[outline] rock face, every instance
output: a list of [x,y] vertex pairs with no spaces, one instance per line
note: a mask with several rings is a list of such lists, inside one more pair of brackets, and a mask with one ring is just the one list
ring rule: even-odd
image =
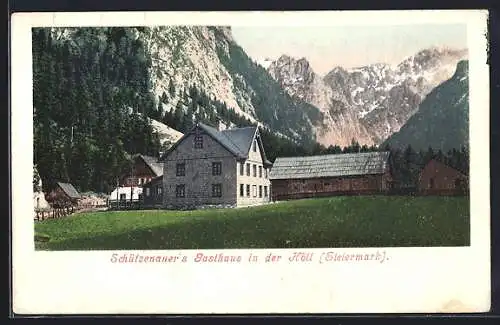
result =
[[419,52],[415,55],[407,58],[396,66],[379,63],[347,70],[341,67],[335,67],[323,77],[316,75],[305,58],[297,59],[284,55],[267,67],[270,73],[290,95],[317,106],[324,114],[323,126],[316,128],[318,140],[325,145],[332,144],[347,145],[354,138],[362,144],[379,144],[403,125],[417,110],[420,103],[431,90],[453,75],[457,62],[467,57],[467,50],[455,50],[444,48],[431,48]]
[[319,113],[319,109],[299,100],[294,101],[261,66],[249,58],[246,54],[235,42],[231,35],[231,29],[227,27],[193,26],[163,26],[143,29],[140,36],[152,58],[151,79],[153,92],[158,96],[169,93],[170,82],[175,86],[176,93],[168,98],[168,104],[164,106],[167,111],[174,108],[179,98],[178,94],[193,85],[202,90],[211,97],[223,102],[241,116],[297,141],[314,138],[313,125]]
[[153,27],[144,30],[141,36],[145,42],[152,59],[152,79],[153,91],[157,94],[168,93],[168,87],[171,79],[177,91],[181,91],[186,87],[194,84],[204,89],[206,93],[217,98],[233,108],[239,113],[255,120],[254,111],[249,93],[238,91],[235,86],[235,79],[222,63],[219,57],[219,49],[228,54],[228,46],[232,39],[230,29],[223,27],[211,29],[210,27],[164,26],[166,27]]
[[[163,111],[172,111],[181,106],[186,114],[189,104],[184,102],[185,95],[193,87],[205,93],[212,100],[222,102],[237,114],[274,132],[297,142],[310,144],[315,139],[314,125],[321,121],[321,115],[318,108],[300,100],[293,100],[269,74],[262,66],[253,61],[233,39],[230,27],[216,26],[159,26],[155,27],[136,27],[126,28],[127,35],[138,42],[135,46],[142,46],[146,53],[143,59],[149,63],[150,82],[147,86],[157,101],[161,97]],[[89,43],[87,34],[76,28],[50,28],[53,41],[71,44],[71,50],[77,51],[81,44]],[[105,38],[111,28],[103,27],[92,34],[92,41],[95,47],[99,47],[99,32]],[[204,107],[201,109],[214,111],[214,107]]]
[[457,64],[456,71],[452,77],[431,91],[421,103],[417,112],[403,125],[399,131],[393,134],[383,143],[395,148],[403,148],[410,144],[416,150],[426,150],[429,146],[435,149],[440,149],[444,152],[453,149],[458,149],[469,146],[469,94],[468,61],[464,60]]
[[[172,111],[181,106],[187,113],[187,104],[183,102],[183,95],[193,86],[207,94],[212,99],[223,102],[236,113],[280,135],[304,144],[310,144],[315,140],[325,145],[349,145],[354,138],[361,144],[380,144],[392,134],[398,131],[417,110],[420,103],[431,90],[452,76],[458,61],[467,58],[467,51],[443,48],[432,48],[423,50],[393,66],[380,63],[349,69],[335,67],[323,77],[315,73],[305,58],[296,59],[285,55],[272,62],[268,59],[258,63],[253,61],[233,39],[230,27],[215,26],[159,26],[127,28],[126,32],[146,49],[146,60],[150,63],[150,88],[156,99],[162,98],[163,111]],[[77,28],[51,28],[54,40],[69,40],[76,51],[86,33],[79,34]],[[213,110],[213,108],[204,106],[203,110]],[[109,29],[102,27],[102,33]],[[97,39],[95,46],[100,46]]]

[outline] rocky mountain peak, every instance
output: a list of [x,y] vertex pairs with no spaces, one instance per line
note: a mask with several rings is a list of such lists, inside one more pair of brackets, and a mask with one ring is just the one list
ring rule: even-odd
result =
[[430,48],[421,50],[414,55],[406,58],[398,65],[398,73],[420,73],[424,70],[433,69],[439,69],[443,64],[446,65],[451,61],[454,70],[457,61],[467,58],[468,52],[466,49],[453,49],[446,47],[432,47]]
[[311,67],[307,59],[303,57],[299,59],[296,59],[290,56],[286,55],[282,55],[278,60],[274,62],[269,65],[268,70],[273,77],[274,78],[281,83],[290,86],[294,85],[298,82],[308,84],[312,83],[317,77],[315,73]]
[[230,41],[234,41],[232,33],[232,30],[230,26],[216,26],[215,28],[221,32],[225,37],[226,39]]
[[324,114],[324,130],[339,130],[336,134],[323,137],[324,143],[349,144],[353,137],[363,144],[378,144],[400,128],[418,109],[419,104],[431,90],[454,75],[457,62],[467,57],[467,50],[438,47],[431,47],[406,58],[395,66],[382,62],[346,69],[342,67],[335,67],[323,77],[317,76],[305,58],[297,59],[284,55],[270,65],[268,71],[290,94],[298,97],[318,107]]

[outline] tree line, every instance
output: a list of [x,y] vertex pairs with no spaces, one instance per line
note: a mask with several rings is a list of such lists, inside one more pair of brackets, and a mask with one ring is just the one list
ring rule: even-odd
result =
[[59,31],[55,28],[34,28],[32,33],[33,55],[34,146],[34,162],[43,181],[44,190],[52,189],[57,181],[71,182],[81,191],[91,190],[107,192],[114,186],[116,177],[130,166],[130,153],[153,154],[159,150],[159,140],[146,117],[155,107],[155,102],[150,91],[150,82],[148,69],[151,63],[141,41],[131,35],[129,28],[86,28],[64,29],[72,35],[67,38],[57,38],[53,35]]
[[430,147],[426,150],[414,150],[410,144],[405,149],[393,148],[389,146],[382,147],[384,151],[390,151],[390,164],[392,171],[393,178],[395,179],[397,187],[408,188],[417,187],[420,172],[425,165],[432,159],[439,161],[467,175],[469,172],[469,151],[467,147],[463,146],[457,149],[452,149],[444,153],[441,149],[434,149]]

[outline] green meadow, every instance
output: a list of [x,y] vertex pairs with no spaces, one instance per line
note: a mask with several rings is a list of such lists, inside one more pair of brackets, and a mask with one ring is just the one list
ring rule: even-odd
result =
[[432,246],[466,246],[470,244],[469,198],[463,197],[360,196],[346,196],[281,202],[262,206],[232,209],[212,209],[188,211],[150,210],[122,211],[107,211],[77,214],[62,219],[51,219],[35,223],[35,249],[40,250],[108,250],[131,249],[227,249],[250,248],[315,248],[338,247],[399,247]]

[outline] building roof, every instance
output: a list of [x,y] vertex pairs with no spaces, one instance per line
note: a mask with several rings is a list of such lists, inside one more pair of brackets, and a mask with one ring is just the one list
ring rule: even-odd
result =
[[57,184],[63,191],[66,195],[72,199],[80,199],[81,197],[80,193],[76,190],[72,184],[59,182]]
[[218,132],[223,135],[233,143],[235,144],[238,149],[244,154],[248,153],[251,147],[254,136],[257,130],[257,127],[246,127],[242,128],[228,129]]
[[244,158],[248,152],[244,150],[245,142],[252,142],[255,133],[256,127],[248,128],[244,128],[232,129],[232,132],[225,131],[218,131],[217,129],[202,123],[199,123],[199,127],[209,134],[213,138],[233,154],[238,157]]
[[275,161],[269,175],[270,179],[301,179],[308,178],[349,176],[375,174],[383,174],[388,170],[389,166],[388,160],[390,152],[365,152],[363,153],[350,153],[300,157],[278,157]]
[[140,157],[150,168],[156,176],[160,176],[163,175],[163,167],[161,162],[157,158],[145,155],[139,154],[138,157]]
[[[240,159],[247,159],[254,138],[259,128],[255,126],[239,128],[228,129],[220,131],[213,127],[202,123],[198,123],[193,129],[200,128],[235,156]],[[176,146],[184,140],[192,132],[188,132],[180,139],[166,152],[162,158],[165,158],[168,154],[174,150]],[[259,139],[259,146],[263,155],[264,164],[273,165],[266,157],[260,136]]]

